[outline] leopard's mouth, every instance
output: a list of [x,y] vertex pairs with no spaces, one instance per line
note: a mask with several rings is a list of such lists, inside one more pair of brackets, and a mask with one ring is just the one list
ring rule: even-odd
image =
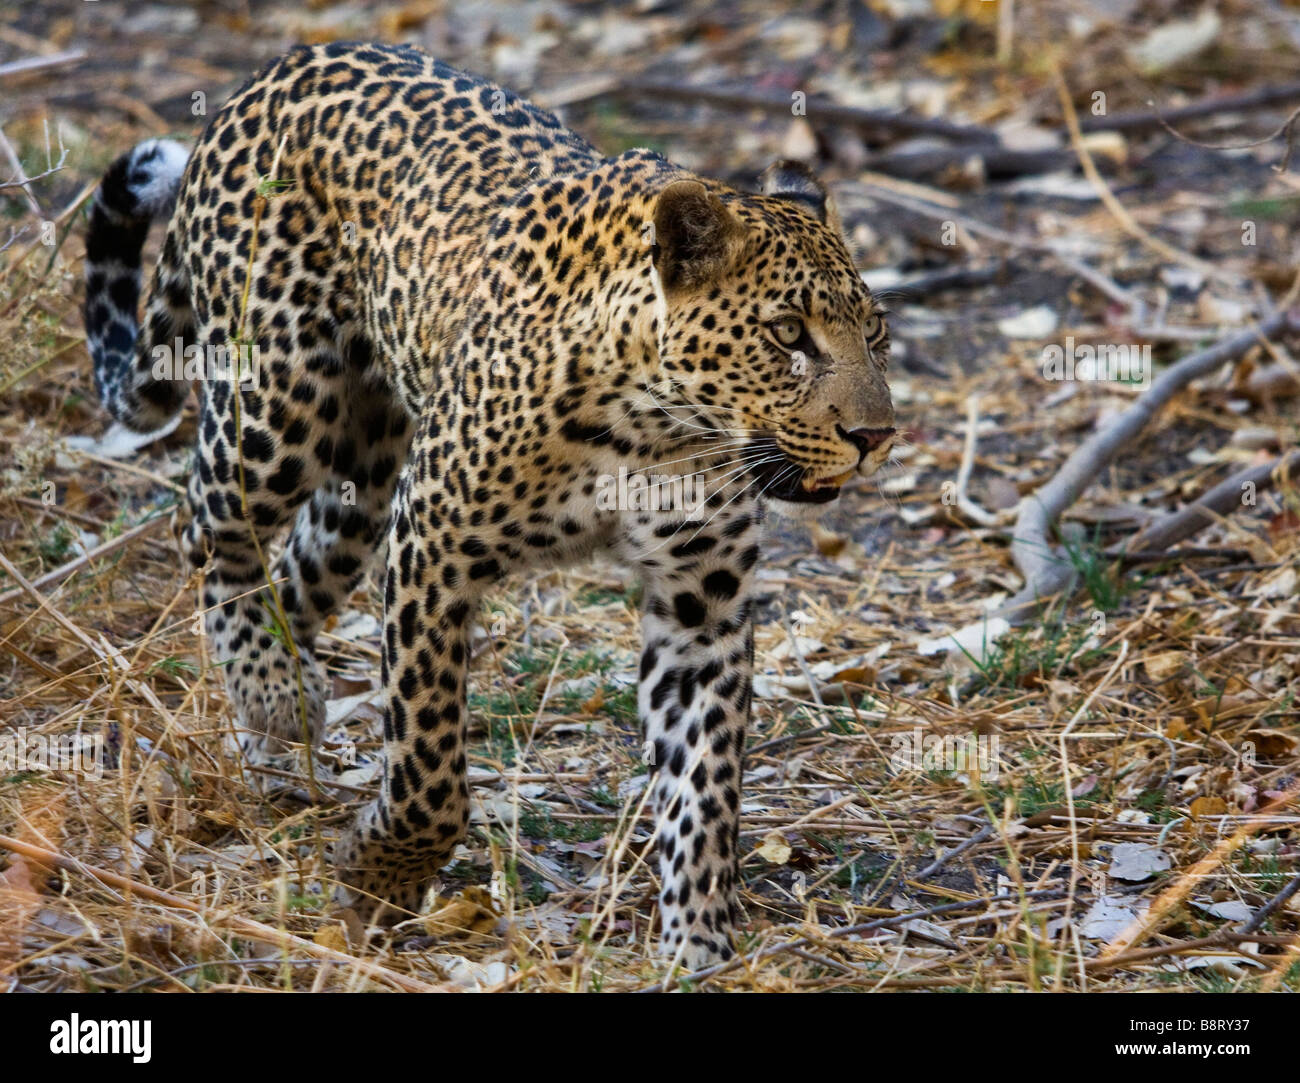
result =
[[754,468],[753,472],[758,478],[760,483],[759,492],[766,498],[801,504],[825,504],[837,498],[842,485],[856,474],[853,470],[827,478],[818,478],[788,459],[784,459],[771,462],[766,462]]
[[856,475],[857,470],[848,470],[834,476],[823,479],[818,479],[811,477],[805,477],[801,484],[806,490],[815,491],[822,488],[832,488],[837,490]]

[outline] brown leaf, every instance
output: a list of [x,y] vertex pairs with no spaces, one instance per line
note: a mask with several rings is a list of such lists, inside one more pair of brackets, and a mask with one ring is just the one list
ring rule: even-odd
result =
[[830,678],[829,683],[838,683],[868,686],[872,685],[876,678],[876,671],[873,667],[859,666],[857,667],[850,667],[837,672]]
[[1244,742],[1253,743],[1257,755],[1269,760],[1276,760],[1288,758],[1293,754],[1300,743],[1295,736],[1282,730],[1267,728],[1248,730],[1243,736]]
[[1193,800],[1189,806],[1189,813],[1193,819],[1198,819],[1204,816],[1211,816],[1227,814],[1228,808],[1227,803],[1223,798],[1216,796],[1202,796]]

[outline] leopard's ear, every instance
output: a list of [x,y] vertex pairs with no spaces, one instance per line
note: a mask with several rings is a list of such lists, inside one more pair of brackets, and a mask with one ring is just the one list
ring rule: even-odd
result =
[[839,216],[833,200],[827,187],[808,166],[795,160],[783,159],[775,162],[764,170],[759,179],[762,194],[790,200],[805,208],[820,221],[838,232],[842,232]]
[[725,205],[717,195],[709,191],[699,180],[673,181],[658,195],[654,213],[654,261],[664,287],[668,289],[691,287],[718,279],[735,265],[743,251],[747,228]]

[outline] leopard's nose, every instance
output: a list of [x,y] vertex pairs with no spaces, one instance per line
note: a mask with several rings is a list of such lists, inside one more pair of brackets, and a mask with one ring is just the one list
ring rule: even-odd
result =
[[849,431],[847,434],[851,441],[860,448],[863,454],[867,454],[877,449],[891,438],[897,430],[891,426],[887,428],[860,428]]

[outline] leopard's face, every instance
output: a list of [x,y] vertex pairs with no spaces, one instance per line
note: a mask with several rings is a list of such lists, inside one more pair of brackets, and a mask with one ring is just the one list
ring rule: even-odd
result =
[[805,515],[834,500],[850,477],[872,475],[889,458],[894,442],[894,412],[885,374],[890,347],[885,315],[855,270],[826,190],[803,168],[781,163],[765,177],[765,194],[723,200],[696,182],[678,182],[661,195],[656,216],[657,266],[661,282],[658,354],[662,373],[656,397],[675,418],[714,430],[712,440],[751,488],[786,513]]

